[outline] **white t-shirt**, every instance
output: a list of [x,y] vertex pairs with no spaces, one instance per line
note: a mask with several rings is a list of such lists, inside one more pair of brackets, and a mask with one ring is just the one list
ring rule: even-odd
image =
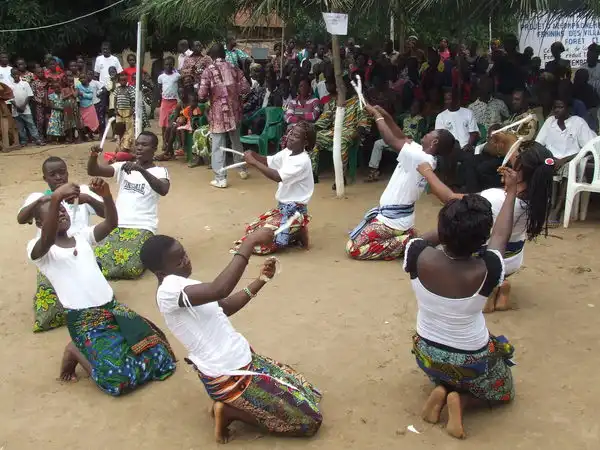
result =
[[[133,171],[129,174],[121,170],[125,162],[113,163],[114,173],[115,177],[119,186],[119,192],[116,203],[119,219],[119,227],[148,230],[156,235],[158,224],[158,203],[160,195],[153,190],[141,173],[137,171]],[[146,170],[159,179],[169,179],[167,168],[154,166]]]
[[[38,259],[33,261],[41,272],[47,277],[54,288],[61,303],[66,309],[82,309],[104,305],[113,299],[113,290],[103,275],[97,263],[92,246],[96,244],[94,233],[94,227],[88,227],[75,235],[76,244],[75,248],[63,248],[53,244],[47,254]],[[35,238],[27,244],[27,256],[31,260],[31,253],[39,238]],[[77,255],[73,254],[76,249]]]
[[[514,208],[513,223],[513,227],[511,235],[508,242],[513,243],[524,241],[527,239],[526,227],[527,223],[527,204],[520,199],[516,199]],[[491,204],[494,222],[495,223],[506,197],[506,192],[500,188],[491,188],[481,192],[480,195],[488,200]],[[515,255],[505,259],[505,270],[507,275],[514,273],[520,268],[523,262],[524,250]]]
[[228,374],[244,367],[250,363],[252,356],[249,343],[241,334],[236,331],[218,303],[213,302],[190,308],[179,306],[179,299],[182,294],[187,299],[184,288],[191,285],[200,284],[200,282],[174,275],[169,275],[164,279],[157,292],[157,301],[158,307],[164,318],[167,326],[172,333],[186,348],[189,353],[188,357],[204,375],[215,377]]
[[318,94],[319,99],[321,99],[326,96],[330,94],[329,93],[326,86],[326,81],[322,81],[318,82],[316,87],[317,91],[317,96]]
[[115,67],[117,73],[121,73],[123,70],[121,64],[116,56],[112,55],[106,57],[103,55],[99,55],[95,61],[94,71],[99,74],[99,82],[103,85],[101,86],[106,86],[110,79],[109,70],[110,67]]
[[445,110],[436,117],[435,129],[446,129],[459,141],[461,148],[469,143],[470,135],[471,132],[479,132],[478,126],[472,111],[462,107],[456,111]]
[[[69,215],[71,221],[71,225],[68,232],[68,236],[72,236],[90,226],[90,217],[97,214],[90,204],[80,204],[76,207],[72,204],[63,201],[62,204]],[[37,192],[29,195],[20,209],[19,212],[47,194],[43,193]],[[91,191],[87,185],[80,185],[80,193],[89,195],[102,203],[102,199],[97,195]],[[41,231],[38,227],[36,236],[38,239],[41,235]],[[75,215],[75,209],[77,209],[77,213]]]
[[[415,203],[419,198],[426,186],[427,182],[425,178],[417,172],[417,167],[424,162],[428,162],[435,170],[436,162],[434,157],[424,152],[422,146],[413,141],[405,144],[399,153],[397,160],[398,164],[389,182],[380,199],[380,206],[397,205],[410,205]],[[407,217],[393,219],[385,218],[381,214],[377,216],[377,220],[394,229],[401,230],[407,230],[414,227],[414,213]]]
[[565,122],[565,130],[561,130],[555,117],[551,115],[544,123],[535,140],[546,147],[552,153],[555,158],[560,159],[576,154],[590,141],[597,136],[595,132],[591,130],[586,121],[580,117],[576,116],[570,116]]
[[268,167],[277,171],[281,177],[282,181],[278,183],[278,188],[275,197],[278,202],[283,203],[296,203],[307,204],[310,200],[314,191],[314,181],[310,157],[305,151],[296,155],[292,155],[292,151],[286,148],[272,156],[268,156],[267,161]]
[[184,52],[185,53],[180,53],[178,56],[178,61],[177,70],[181,70],[182,67],[186,58],[187,57],[193,54],[192,50],[189,49]]
[[11,75],[12,67],[9,65],[5,67],[0,66],[0,82],[1,82],[10,86],[10,85],[14,83],[14,82]]
[[26,106],[23,113],[27,115],[31,115],[31,110],[27,100],[33,96],[33,92],[29,83],[21,79],[18,84],[13,82],[9,83],[4,83],[9,85],[13,91],[13,97],[12,102],[15,107],[11,109],[13,117],[17,117],[19,114],[16,107],[20,107]]
[[89,84],[89,86],[92,90],[93,94],[93,104],[95,105],[99,103],[100,99],[98,95],[104,86],[100,81],[95,80],[91,80]]
[[171,100],[175,99],[179,99],[178,88],[178,81],[181,77],[178,72],[174,72],[170,75],[165,73],[161,74],[158,78],[158,82],[162,87],[161,94],[163,99]]

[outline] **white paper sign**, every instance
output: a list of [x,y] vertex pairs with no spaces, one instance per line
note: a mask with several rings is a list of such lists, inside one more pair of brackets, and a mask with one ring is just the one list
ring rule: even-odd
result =
[[592,19],[586,20],[578,15],[559,19],[545,15],[541,15],[520,22],[519,50],[522,52],[528,46],[532,47],[535,55],[541,57],[543,69],[545,63],[553,59],[550,50],[551,44],[557,41],[562,42],[566,50],[562,55],[562,58],[571,60],[571,67],[585,66],[586,62],[587,47],[593,43],[600,43],[600,19]]
[[347,35],[348,21],[348,15],[339,13],[322,13],[326,26],[327,31],[331,34],[344,36]]

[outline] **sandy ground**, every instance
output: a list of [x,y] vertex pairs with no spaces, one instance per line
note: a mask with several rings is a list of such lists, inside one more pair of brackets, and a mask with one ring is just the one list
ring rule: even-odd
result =
[[[318,185],[310,207],[313,219],[310,229],[313,247],[310,252],[295,250],[280,255],[284,271],[232,320],[257,351],[297,367],[324,392],[324,424],[316,437],[306,440],[264,436],[247,426],[234,426],[235,440],[226,448],[355,449],[411,448],[478,449],[597,449],[600,441],[597,374],[600,357],[592,348],[600,343],[599,321],[600,303],[593,289],[599,287],[598,222],[591,220],[551,232],[554,236],[526,245],[526,268],[512,279],[518,310],[487,316],[490,331],[508,336],[517,347],[515,374],[517,401],[505,407],[467,414],[465,424],[469,438],[462,443],[447,436],[442,426],[426,425],[418,415],[431,387],[409,352],[417,307],[408,280],[399,262],[353,262],[343,252],[347,232],[377,200],[385,184],[368,185],[361,182],[349,187],[346,200],[336,200],[330,192],[331,176]],[[198,378],[183,361],[185,354],[179,342],[171,339],[180,361],[176,375],[163,382],[155,382],[121,399],[104,395],[87,377],[67,386],[56,381],[62,351],[69,338],[66,328],[42,334],[32,334],[32,297],[35,281],[35,267],[26,260],[25,245],[35,232],[32,226],[18,226],[14,217],[27,194],[47,188],[41,179],[41,163],[49,154],[67,159],[73,182],[86,182],[87,145],[29,150],[0,155],[1,265],[0,330],[0,449],[106,449],[110,448],[189,449],[215,448],[212,423],[206,412],[210,402]],[[227,263],[229,245],[242,234],[243,224],[273,205],[275,185],[255,172],[247,182],[232,176],[230,190],[216,191],[208,185],[212,175],[205,168],[189,169],[181,162],[169,162],[172,190],[160,203],[160,232],[180,238],[194,263],[193,278],[210,281]],[[119,299],[158,324],[164,325],[155,303],[156,280],[148,273],[141,280],[112,283]],[[417,227],[423,231],[434,224],[439,205],[432,197],[424,197],[417,206]],[[246,280],[256,275],[261,259],[255,257],[249,267]],[[406,431],[411,424],[422,434]]]

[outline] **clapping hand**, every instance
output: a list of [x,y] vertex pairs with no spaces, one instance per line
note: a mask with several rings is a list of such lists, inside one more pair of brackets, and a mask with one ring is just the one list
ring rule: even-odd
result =
[[[90,190],[99,196],[103,198],[109,197],[111,195],[110,188],[107,182],[100,178],[96,177],[91,180],[90,185]],[[81,201],[81,195],[80,197],[80,203]]]

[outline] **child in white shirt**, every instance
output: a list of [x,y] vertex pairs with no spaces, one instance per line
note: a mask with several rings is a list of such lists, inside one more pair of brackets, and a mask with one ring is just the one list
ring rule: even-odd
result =
[[277,207],[263,214],[255,221],[246,227],[246,236],[236,242],[234,246],[239,247],[249,233],[266,226],[277,228],[292,220],[291,224],[288,229],[278,234],[272,243],[254,248],[254,253],[262,255],[266,255],[293,244],[298,243],[305,249],[309,249],[308,225],[311,219],[308,214],[307,205],[313,195],[314,187],[314,180],[310,157],[305,150],[313,149],[315,140],[315,132],[311,124],[307,122],[300,122],[293,127],[288,136],[287,148],[272,156],[265,157],[249,151],[245,153],[245,163],[256,168],[268,178],[278,183],[278,188],[275,196],[278,203]]

